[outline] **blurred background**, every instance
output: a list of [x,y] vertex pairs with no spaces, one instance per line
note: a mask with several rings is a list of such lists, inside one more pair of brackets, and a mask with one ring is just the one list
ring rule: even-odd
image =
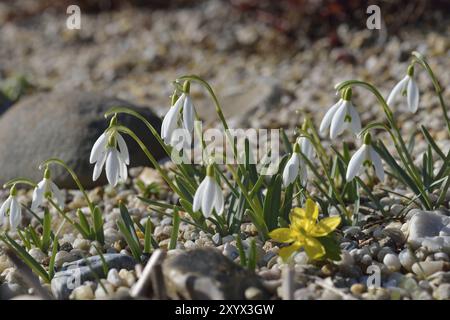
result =
[[[210,82],[221,100],[227,116],[235,127],[278,128],[295,128],[307,114],[317,122],[336,98],[333,86],[340,81],[355,78],[375,83],[386,96],[395,83],[404,76],[412,50],[416,50],[426,55],[445,88],[450,84],[450,0],[383,1],[339,0],[136,0],[129,1],[109,0],[2,0],[0,4],[0,114],[24,97],[44,92],[96,92],[150,108],[160,117],[167,111],[173,87],[171,81],[184,74],[198,74]],[[404,112],[407,106],[398,106],[400,120],[412,119],[430,122],[433,128],[441,128],[443,124],[431,84],[424,72],[418,72],[417,76],[421,90],[421,113],[414,115]],[[211,101],[198,86],[192,86],[196,106],[201,116],[211,124],[216,118]],[[355,94],[356,105],[360,104],[363,122],[380,115],[371,96]],[[71,30],[66,27],[67,6],[77,4],[81,10],[81,30]],[[369,14],[365,11],[371,3],[381,8],[381,30],[369,30],[366,25]],[[415,121],[405,124],[405,130],[415,130]],[[444,97],[449,98],[448,89]]]
[[[197,74],[210,81],[224,104],[227,114],[237,126],[294,128],[305,114],[314,114],[317,122],[335,99],[333,85],[344,79],[359,78],[380,86],[384,95],[403,76],[412,50],[418,50],[427,56],[432,66],[440,69],[440,78],[445,87],[449,85],[450,0],[381,1],[345,0],[147,0],[122,1],[118,0],[14,0],[2,0],[0,4],[0,88],[2,92],[0,112],[22,96],[44,91],[65,90],[78,90],[99,92],[150,107],[160,115],[166,112],[172,88],[171,81],[184,74]],[[210,102],[199,88],[193,87],[197,106],[204,119],[213,121],[215,116]],[[81,9],[81,30],[66,29],[66,7],[76,3]],[[381,8],[382,30],[370,30],[366,28],[367,8],[372,3]],[[431,93],[424,93],[422,100],[426,108],[434,109],[436,102]],[[424,73],[418,75],[425,87],[432,88]],[[374,108],[362,116],[364,120],[378,115]],[[370,97],[361,96],[366,101],[372,101]]]

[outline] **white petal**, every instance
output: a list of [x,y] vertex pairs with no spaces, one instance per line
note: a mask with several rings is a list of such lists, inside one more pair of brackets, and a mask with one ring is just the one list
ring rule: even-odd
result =
[[407,99],[409,110],[414,113],[416,112],[418,108],[419,98],[419,91],[416,82],[411,78],[408,84],[407,93]]
[[366,158],[367,154],[366,151],[367,145],[364,144],[352,157],[349,162],[346,174],[346,180],[349,181],[353,180],[356,175],[358,175]]
[[52,181],[50,181],[50,185],[52,193],[57,203],[61,209],[63,209],[65,204],[65,200],[63,194],[56,184]]
[[10,206],[10,226],[12,231],[15,231],[19,224],[20,224],[21,218],[21,208],[19,203],[15,197],[12,197],[11,203]]
[[193,207],[193,211],[196,212],[200,210],[202,200],[204,193],[204,189],[206,185],[207,181],[205,178],[200,184],[194,196]]
[[301,147],[301,150],[305,157],[311,160],[313,158],[314,152],[313,147],[311,142],[308,138],[304,137],[299,137],[298,142]]
[[106,133],[103,133],[96,141],[94,144],[90,154],[90,160],[89,160],[91,164],[97,161],[102,152],[105,150],[106,146],[108,141]]
[[303,162],[305,161],[301,161],[300,166],[300,173],[299,171],[301,185],[304,186],[306,186],[307,180],[307,170],[306,163]]
[[211,215],[213,207],[213,203],[215,198],[215,193],[216,189],[214,188],[214,184],[215,182],[212,177],[207,176],[205,179],[207,180],[206,185],[205,183],[204,193],[201,206],[203,215],[207,218]]
[[117,132],[116,136],[120,152],[121,157],[126,164],[129,165],[130,161],[129,156],[129,152],[127,146],[123,137],[118,133]]
[[384,181],[384,171],[381,159],[378,153],[371,147],[370,146],[369,152],[371,160],[375,169],[375,173],[379,180],[382,182]]
[[344,101],[336,112],[331,122],[330,131],[330,139],[334,139],[345,130],[345,119],[348,112],[348,108],[347,107],[349,103],[349,101]]
[[408,81],[410,77],[409,76],[405,76],[404,78],[395,85],[388,97],[386,102],[390,107],[393,102],[396,96],[401,93],[407,84]]
[[171,140],[172,132],[177,128],[177,124],[180,116],[180,110],[182,106],[185,96],[183,93],[178,99],[174,105],[170,108],[163,120],[161,130],[161,136],[167,145],[168,144],[169,144]]
[[0,224],[2,223],[2,219],[5,217],[7,210],[10,206],[10,205],[12,198],[10,195],[4,202],[0,208]]
[[44,197],[46,190],[46,180],[48,179],[42,179],[37,185],[33,192],[32,201],[31,210],[35,211],[42,203],[44,199]]
[[93,181],[95,181],[97,180],[101,173],[106,160],[107,154],[106,149],[105,152],[102,153],[100,157],[97,161],[94,168],[93,173]]
[[222,214],[222,213],[224,209],[224,197],[221,189],[218,183],[216,181],[215,184],[215,196],[214,207],[217,214]]
[[343,101],[341,98],[340,100],[329,109],[322,120],[320,127],[320,132],[323,136],[326,132],[326,131],[330,125],[334,115]]
[[126,164],[124,161],[120,161],[120,180],[125,183],[128,177],[127,165]]
[[299,155],[295,153],[293,153],[293,154],[287,163],[283,171],[283,183],[285,187],[289,186],[290,184],[294,182],[298,175],[299,171],[300,162]]
[[191,97],[187,94],[186,97],[184,101],[183,112],[183,121],[185,129],[187,129],[190,134],[193,130],[194,126],[194,107],[192,103]]
[[119,174],[120,166],[118,152],[116,149],[112,148],[108,151],[108,153],[106,161],[106,169],[105,167],[107,179],[111,186],[116,186],[119,179]]
[[351,122],[350,126],[353,133],[357,135],[358,134],[360,133],[361,129],[361,121],[358,113],[352,104],[350,102],[348,109],[351,118]]

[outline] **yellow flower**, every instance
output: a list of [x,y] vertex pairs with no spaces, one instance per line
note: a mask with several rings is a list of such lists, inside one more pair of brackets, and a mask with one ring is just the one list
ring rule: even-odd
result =
[[320,241],[315,238],[326,236],[334,231],[341,222],[341,218],[338,216],[330,217],[317,221],[319,213],[317,204],[311,199],[306,200],[305,208],[295,208],[291,211],[290,218],[291,223],[289,228],[278,228],[269,233],[269,236],[274,240],[281,243],[290,243],[289,246],[281,248],[279,254],[285,262],[295,251],[296,251],[303,247],[309,258],[313,260],[322,257],[326,253],[324,248]]

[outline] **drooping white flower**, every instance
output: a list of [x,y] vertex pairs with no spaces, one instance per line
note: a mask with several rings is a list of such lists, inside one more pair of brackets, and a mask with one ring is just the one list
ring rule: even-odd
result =
[[37,209],[43,203],[46,198],[54,198],[59,208],[63,209],[65,201],[63,194],[56,184],[52,181],[50,176],[50,172],[48,168],[46,168],[44,173],[44,177],[37,185],[33,192],[32,203],[31,208],[33,211]]
[[300,136],[297,140],[297,142],[299,145],[301,149],[301,151],[308,159],[312,159],[314,155],[314,148],[310,140],[307,138],[303,136]]
[[390,106],[394,101],[399,94],[406,95],[408,108],[413,114],[417,111],[419,102],[419,91],[416,82],[413,78],[414,70],[413,66],[409,66],[407,71],[407,75],[395,85],[388,97],[387,104]]
[[161,136],[165,143],[174,146],[175,143],[173,134],[175,130],[181,128],[180,123],[182,119],[182,125],[185,130],[187,130],[188,135],[190,138],[194,128],[195,114],[195,109],[191,97],[189,93],[190,89],[190,84],[187,80],[183,87],[183,92],[179,98],[174,102],[165,116],[162,123],[161,130]]
[[[306,185],[307,173],[305,164],[300,153],[300,145],[297,143],[295,143],[293,152],[290,158],[286,164],[283,171],[282,177],[284,186],[287,187],[295,181],[300,174],[301,185]],[[309,152],[306,148],[302,153],[306,154],[304,151]]]
[[[13,185],[10,191],[10,195],[0,208],[0,224],[9,224],[12,231],[15,231],[19,225],[22,217],[22,212],[20,204],[17,198],[17,194],[16,187]],[[9,215],[9,220],[8,218]]]
[[371,144],[371,139],[370,134],[366,134],[363,145],[352,157],[349,162],[346,174],[346,180],[349,181],[353,180],[355,176],[359,175],[363,171],[364,167],[369,167],[373,166],[375,170],[376,175],[380,181],[384,181],[384,171],[381,159],[378,153],[374,149]]
[[199,186],[194,196],[193,205],[193,211],[195,212],[201,210],[205,218],[210,217],[214,209],[217,214],[221,214],[224,209],[224,197],[221,189],[214,176],[214,169],[212,165],[207,166],[207,174],[206,176]]
[[[106,162],[106,169],[105,169],[108,182],[113,186],[116,186],[118,182],[125,182],[128,176],[127,167],[129,164],[129,153],[124,139],[117,131],[113,130],[103,133],[95,142],[90,155],[90,162],[91,164],[95,163],[93,174],[93,181],[97,180],[101,173]],[[116,120],[114,118],[110,121],[113,125]]]
[[351,102],[352,90],[351,88],[348,88],[343,94],[341,99],[328,110],[323,119],[320,126],[320,134],[325,135],[327,129],[330,128],[330,138],[334,139],[343,132],[347,129],[350,129],[354,134],[358,134],[361,130],[361,121],[359,115]]

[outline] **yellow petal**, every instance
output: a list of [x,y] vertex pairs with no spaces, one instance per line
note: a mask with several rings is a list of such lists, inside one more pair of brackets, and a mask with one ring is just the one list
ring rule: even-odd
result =
[[304,249],[307,254],[309,258],[313,260],[318,259],[323,256],[326,252],[324,247],[323,246],[317,239],[310,237],[306,237],[305,240],[304,245]]
[[269,233],[269,237],[274,240],[281,243],[289,243],[294,241],[295,240],[295,236],[292,231],[291,229],[287,228],[277,228],[279,229],[275,229]]
[[333,216],[335,217],[331,217],[320,220],[312,229],[309,234],[310,235],[314,237],[320,237],[325,236],[329,234],[335,230],[340,223],[342,219],[338,216]]
[[312,199],[308,198],[306,201],[305,206],[305,210],[307,219],[311,220],[315,222],[317,220],[319,213],[318,207],[317,205]]
[[295,242],[291,245],[286,247],[281,248],[279,252],[279,256],[284,260],[282,261],[287,261],[294,252],[299,250],[301,247],[301,243],[297,242]]

